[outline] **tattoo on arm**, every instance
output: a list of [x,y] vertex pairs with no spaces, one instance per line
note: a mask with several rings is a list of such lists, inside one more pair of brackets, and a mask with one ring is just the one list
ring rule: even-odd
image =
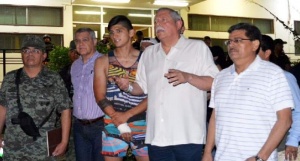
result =
[[106,107],[111,106],[112,106],[111,100],[110,102],[107,98],[105,98],[101,100],[97,103],[98,105],[102,110],[103,111]]

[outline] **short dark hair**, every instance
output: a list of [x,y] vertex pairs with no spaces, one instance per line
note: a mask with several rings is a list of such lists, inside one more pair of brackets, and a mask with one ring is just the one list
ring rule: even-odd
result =
[[[242,30],[246,31],[245,34],[251,41],[258,40],[261,45],[261,36],[262,38],[260,30],[255,26],[251,24],[247,23],[239,23],[237,24],[236,24],[232,26],[228,29],[228,33],[231,33],[236,30]],[[256,52],[257,53],[258,53],[260,49],[260,45]]]
[[261,43],[261,47],[262,51],[270,50],[271,52],[269,59],[269,61],[275,63],[276,65],[276,57],[274,53],[274,51],[275,45],[273,40],[270,36],[266,35],[262,35]]
[[141,31],[137,31],[136,34],[136,36],[140,37],[138,36],[143,36],[143,32]]
[[265,51],[267,50],[271,50],[273,53],[274,48],[274,44],[273,40],[270,36],[266,35],[262,35],[261,43],[261,47],[262,51],[266,52]]
[[205,35],[204,40],[210,40],[212,39],[208,36],[206,36]]
[[117,25],[115,24],[120,24],[124,27],[129,30],[133,29],[132,23],[131,22],[126,16],[122,15],[118,15],[114,17],[109,21],[108,28],[108,30],[110,30],[112,26]]
[[90,28],[80,28],[76,30],[75,35],[78,33],[87,32],[88,32],[92,39],[96,39],[96,36],[94,30],[93,30]]

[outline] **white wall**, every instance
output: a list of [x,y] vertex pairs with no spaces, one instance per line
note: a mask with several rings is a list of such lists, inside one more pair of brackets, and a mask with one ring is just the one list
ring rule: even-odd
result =
[[[289,43],[283,46],[286,53],[295,53],[294,46],[293,34],[290,33],[289,30],[285,29],[282,24],[275,20],[275,19],[269,12],[255,4],[251,2],[252,0],[206,0],[190,7],[180,10],[181,14],[186,22],[187,22],[187,14],[190,13],[208,15],[223,16],[244,17],[257,18],[261,18],[274,19],[274,29],[275,33],[270,35],[271,37],[276,38],[280,38]],[[293,24],[294,20],[300,21],[300,9],[299,0],[253,0],[255,2],[260,4],[265,7],[275,15],[286,24],[293,28]],[[208,35],[212,38],[228,38],[228,33],[222,32],[205,32],[193,31],[185,30],[185,36],[199,37],[203,37]],[[300,56],[296,56],[292,54],[287,55],[293,60],[300,59]],[[188,28],[187,24],[185,23]]]

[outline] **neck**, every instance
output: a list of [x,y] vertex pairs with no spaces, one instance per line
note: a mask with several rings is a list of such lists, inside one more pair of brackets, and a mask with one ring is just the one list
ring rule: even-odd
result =
[[127,58],[131,57],[134,52],[134,49],[130,43],[130,46],[127,46],[116,48],[114,52],[116,54],[114,55],[120,58]]
[[180,38],[180,36],[177,37],[173,38],[175,37],[173,37],[169,39],[165,39],[161,41],[162,48],[163,48],[165,53],[166,53],[167,56],[172,47],[176,45]]
[[244,62],[243,60],[236,62],[234,62],[236,72],[239,74],[247,69],[250,65],[251,64],[252,64],[256,57],[256,56],[252,57],[251,57],[247,59],[244,59]]
[[96,51],[97,50],[94,50],[90,53],[85,55],[81,55],[82,57],[83,63],[86,64],[89,59],[93,56]]
[[33,78],[37,76],[39,74],[43,67],[42,66],[36,67],[27,67],[23,66],[25,67],[23,68],[26,73],[27,74],[29,78]]

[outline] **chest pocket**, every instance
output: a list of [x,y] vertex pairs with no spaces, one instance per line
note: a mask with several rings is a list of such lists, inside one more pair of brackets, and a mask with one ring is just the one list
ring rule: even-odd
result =
[[184,72],[191,73],[195,74],[196,70],[196,62],[188,61],[183,61],[185,62],[181,61],[180,61],[175,63],[177,64],[175,66],[174,64],[174,69],[177,69]]
[[52,109],[54,105],[55,100],[54,96],[55,98],[55,91],[54,91],[52,86],[47,86],[43,88],[42,88],[37,92],[38,94],[36,98],[37,98],[36,101],[36,107],[38,107],[37,111],[38,110],[40,110],[50,112]]
[[[39,119],[39,116],[43,116],[47,113],[50,113],[53,108],[54,108],[55,98],[55,90],[54,85],[48,85],[43,84],[34,86],[28,87],[22,88],[25,90],[20,91],[21,102],[23,106],[24,110],[24,112],[28,112],[33,118],[35,114]],[[30,109],[34,109],[34,112],[30,110]]]

